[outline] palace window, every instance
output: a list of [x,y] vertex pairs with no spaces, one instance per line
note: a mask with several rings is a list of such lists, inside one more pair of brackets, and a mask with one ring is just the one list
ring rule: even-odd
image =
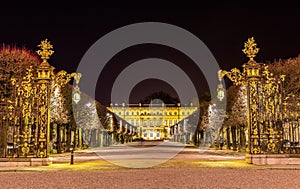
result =
[[150,132],[150,136],[152,139],[153,136],[153,132]]

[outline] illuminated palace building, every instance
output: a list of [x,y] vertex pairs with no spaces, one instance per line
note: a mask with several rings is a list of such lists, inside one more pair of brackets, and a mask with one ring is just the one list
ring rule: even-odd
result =
[[108,107],[109,111],[110,111],[120,118],[124,120],[130,124],[136,126],[138,130],[138,135],[134,138],[142,138],[145,140],[161,140],[170,138],[170,127],[175,125],[188,117],[197,110],[197,107],[192,104],[191,102],[189,106],[185,105],[181,107],[180,103],[176,104],[163,104],[165,103],[159,104],[128,104],[123,103],[121,104],[112,104]]

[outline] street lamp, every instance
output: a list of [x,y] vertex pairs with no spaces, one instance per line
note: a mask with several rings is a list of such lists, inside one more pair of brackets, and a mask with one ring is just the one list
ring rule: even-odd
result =
[[222,101],[225,95],[225,90],[222,84],[220,84],[222,83],[218,84],[217,93],[217,98],[221,101]]

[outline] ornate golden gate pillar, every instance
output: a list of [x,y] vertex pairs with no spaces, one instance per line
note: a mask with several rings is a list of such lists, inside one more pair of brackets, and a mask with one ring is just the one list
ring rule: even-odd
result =
[[43,41],[38,46],[42,49],[37,51],[37,52],[41,57],[43,61],[37,69],[38,74],[37,81],[37,107],[38,111],[37,116],[38,139],[37,143],[38,147],[37,148],[37,157],[48,157],[50,152],[50,132],[51,134],[50,127],[50,94],[53,89],[51,84],[53,81],[54,86],[61,87],[69,83],[72,77],[76,80],[76,84],[74,88],[74,92],[73,101],[77,104],[80,99],[80,90],[78,84],[81,77],[81,73],[74,73],[68,74],[66,71],[62,70],[55,74],[53,72],[54,69],[47,61],[54,52],[53,47],[47,39]]
[[37,96],[38,94],[37,101],[37,127],[38,131],[37,144],[37,157],[49,157],[50,147],[49,143],[50,141],[50,86],[50,82],[53,69],[47,61],[54,52],[52,49],[54,47],[46,40],[42,41],[40,45],[37,45],[42,49],[37,51],[37,52],[41,57],[43,61],[40,65],[37,70],[38,74],[37,81],[38,79],[37,90]]
[[245,42],[243,51],[249,59],[249,61],[243,65],[243,72],[241,73],[239,69],[235,68],[231,69],[231,71],[219,70],[218,75],[220,83],[218,87],[218,95],[220,101],[224,95],[222,95],[224,89],[221,83],[222,78],[226,75],[235,85],[244,85],[247,89],[247,99],[248,145],[249,154],[274,153],[281,153],[282,141],[282,105],[281,107],[282,99],[282,84],[284,80],[284,76],[280,76],[280,78],[275,78],[272,73],[269,72],[267,65],[255,62],[254,58],[260,49],[256,47],[256,44],[253,37],[246,42]]

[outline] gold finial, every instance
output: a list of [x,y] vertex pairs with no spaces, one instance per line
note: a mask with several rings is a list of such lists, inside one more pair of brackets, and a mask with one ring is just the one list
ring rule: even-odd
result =
[[245,49],[241,50],[248,56],[246,57],[250,58],[249,62],[254,61],[254,57],[255,57],[259,50],[260,49],[256,47],[257,44],[255,42],[254,37],[250,37],[252,38],[248,38],[248,41],[244,43],[244,45]]
[[82,75],[81,73],[76,73],[74,76],[74,78],[76,82],[76,84],[78,84]]
[[41,41],[41,44],[37,46],[41,48],[41,50],[35,51],[39,54],[37,55],[40,55],[44,63],[48,62],[47,61],[54,52],[54,51],[50,49],[53,49],[53,46],[49,43],[51,42],[47,40],[49,39],[44,39],[46,40]]

